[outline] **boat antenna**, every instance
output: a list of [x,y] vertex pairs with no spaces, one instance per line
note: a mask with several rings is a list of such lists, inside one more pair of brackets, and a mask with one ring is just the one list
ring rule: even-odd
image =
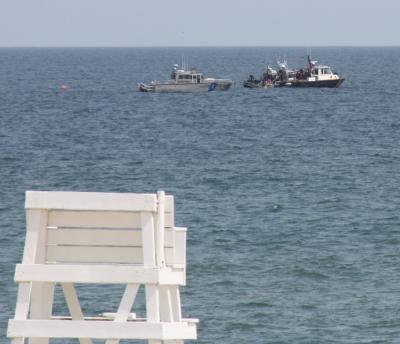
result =
[[181,56],[182,60],[182,64],[181,62],[182,68],[183,70],[187,70],[188,66],[188,64],[187,57],[186,57],[183,55]]

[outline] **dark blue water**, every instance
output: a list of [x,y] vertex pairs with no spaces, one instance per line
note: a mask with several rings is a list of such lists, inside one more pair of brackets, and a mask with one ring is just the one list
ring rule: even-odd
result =
[[[24,193],[27,189],[135,192],[153,192],[162,189],[176,196],[176,223],[189,228],[188,245],[188,285],[182,293],[184,316],[200,318],[198,344],[280,343],[400,343],[400,132],[400,48],[315,48],[312,55],[347,78],[340,89],[301,89],[279,88],[263,90],[245,90],[239,85],[250,73],[258,75],[266,63],[274,63],[276,56],[285,54],[291,66],[304,65],[305,48],[241,48],[139,49],[0,49],[0,338],[5,342],[6,320],[14,315],[16,292],[13,276],[15,264],[21,260],[25,233]],[[237,87],[225,93],[183,94],[144,94],[136,91],[137,82],[167,78],[172,63],[179,62],[184,54],[192,64],[210,75],[234,78]],[[122,288],[98,286],[99,297],[93,296],[93,288],[79,290],[85,312],[92,315],[117,306]],[[60,292],[54,313],[65,310]],[[139,300],[136,312],[143,313],[143,302]],[[61,84],[69,85],[66,93],[59,90]]]

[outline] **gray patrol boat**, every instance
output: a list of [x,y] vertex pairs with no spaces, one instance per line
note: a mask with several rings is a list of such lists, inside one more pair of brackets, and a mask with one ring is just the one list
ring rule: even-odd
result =
[[220,79],[205,77],[195,69],[188,69],[184,67],[180,68],[177,64],[175,64],[169,80],[164,82],[157,81],[153,81],[147,84],[141,82],[138,86],[140,91],[145,92],[191,92],[204,91],[227,90],[233,85],[233,81],[229,79]]

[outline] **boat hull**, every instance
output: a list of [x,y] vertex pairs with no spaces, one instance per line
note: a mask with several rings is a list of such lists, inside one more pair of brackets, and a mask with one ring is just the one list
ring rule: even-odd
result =
[[147,84],[139,84],[139,90],[143,92],[162,92],[166,93],[171,92],[198,92],[221,91],[226,91],[232,86],[233,82],[230,80],[213,80],[215,81],[196,83],[154,83],[146,85]]
[[248,88],[260,88],[261,86],[261,82],[257,80],[253,81],[248,80],[243,82],[243,87]]
[[274,87],[274,84],[272,83],[264,83],[261,81],[250,81],[248,80],[243,82],[243,87],[246,88],[269,88]]
[[293,87],[315,87],[332,88],[336,88],[340,86],[344,81],[346,79],[342,78],[338,78],[340,79],[322,80],[311,81],[305,80],[297,80],[291,83],[292,88]]

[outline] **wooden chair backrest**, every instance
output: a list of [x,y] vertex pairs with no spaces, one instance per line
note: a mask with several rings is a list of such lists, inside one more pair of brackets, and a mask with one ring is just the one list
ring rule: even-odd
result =
[[[26,199],[27,218],[34,215],[35,211],[45,212],[45,222],[43,237],[39,242],[46,247],[38,248],[44,252],[42,263],[57,264],[144,264],[143,238],[143,219],[150,219],[153,225],[154,249],[156,251],[157,234],[156,230],[159,212],[157,194],[130,194],[104,193],[27,191]],[[164,221],[164,250],[165,262],[167,266],[176,263],[175,256],[183,255],[176,252],[174,218],[174,201],[172,196],[165,196],[163,217]]]

